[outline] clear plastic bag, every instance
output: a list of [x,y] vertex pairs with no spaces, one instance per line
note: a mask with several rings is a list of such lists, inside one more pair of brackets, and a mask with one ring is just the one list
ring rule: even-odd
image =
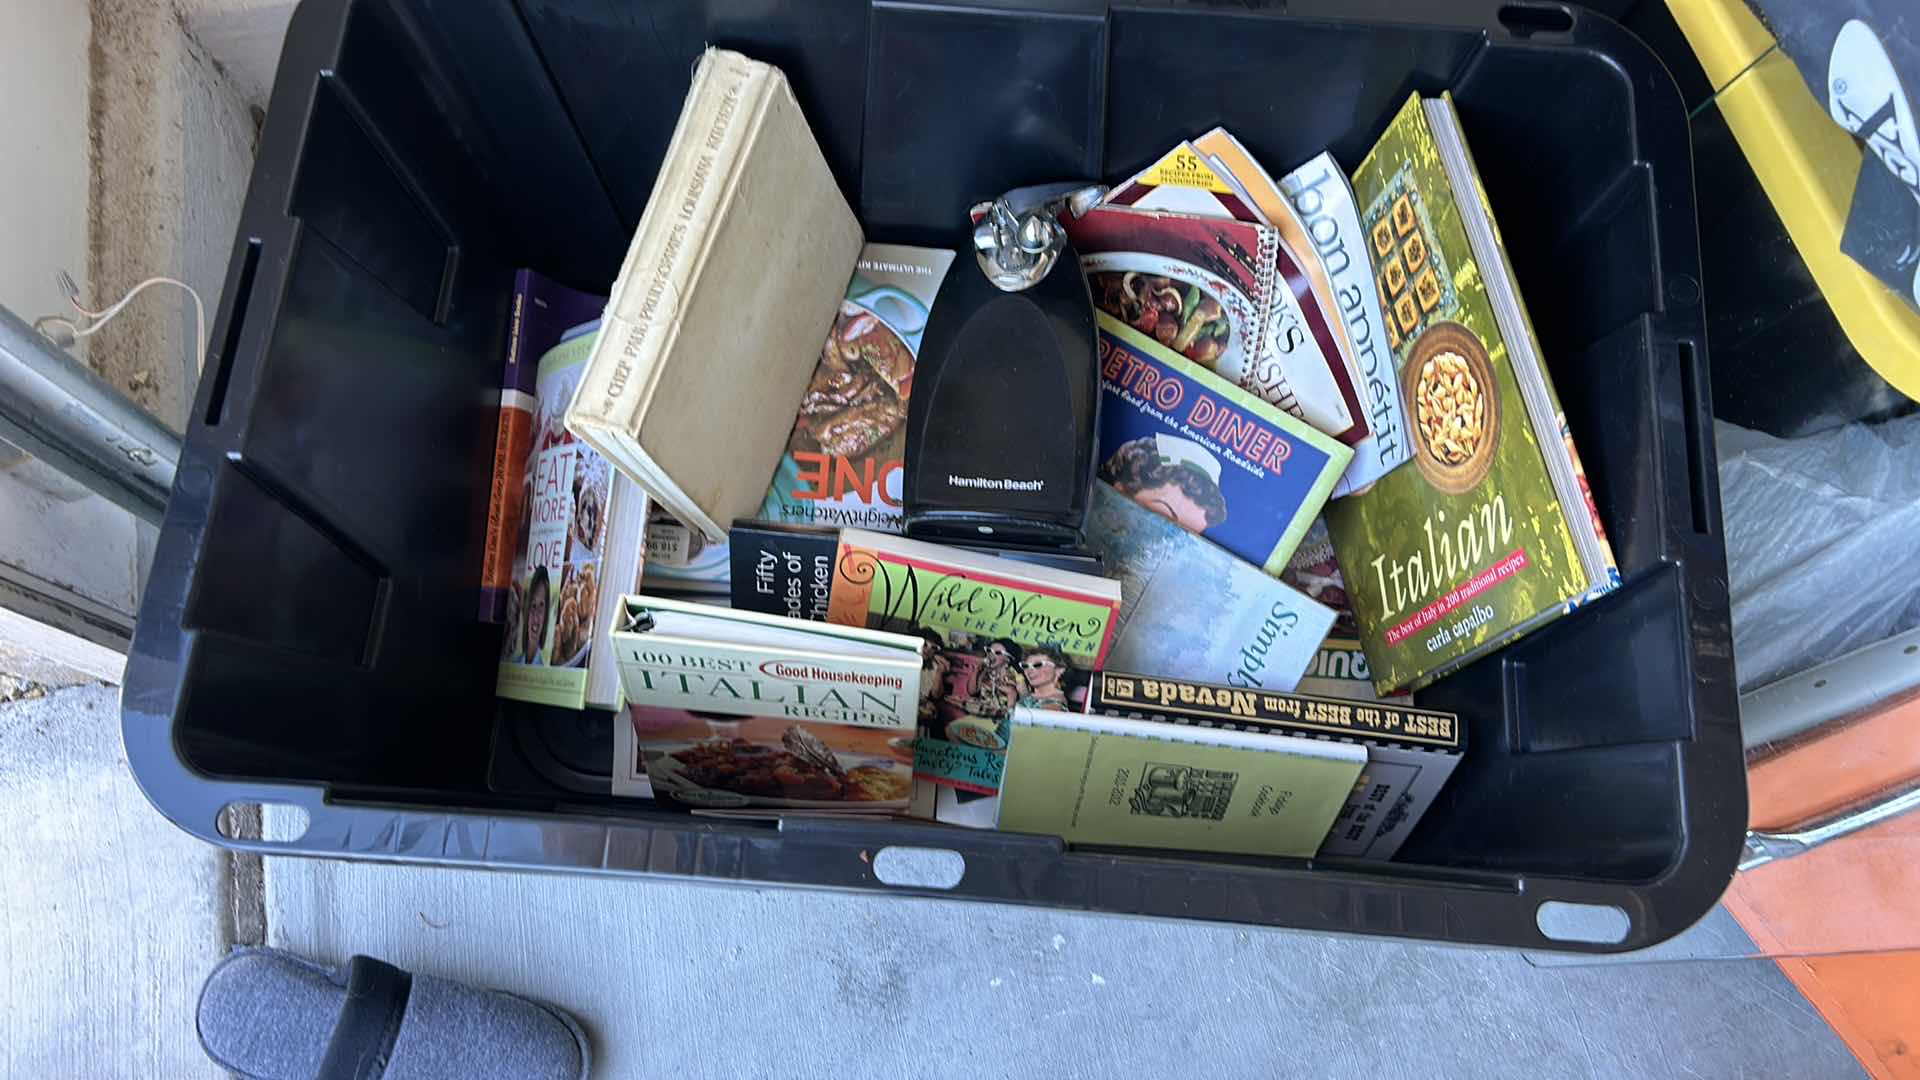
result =
[[1742,692],[1767,684],[1920,624],[1920,414],[1874,424],[1854,424],[1790,441],[1718,421],[1716,429],[1737,670]]

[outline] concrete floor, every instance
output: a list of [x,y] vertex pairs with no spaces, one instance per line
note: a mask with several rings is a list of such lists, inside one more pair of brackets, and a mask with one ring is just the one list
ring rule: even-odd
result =
[[[599,1077],[787,1075],[845,1077],[1154,1075],[1436,1077],[1841,1077],[1862,1075],[1855,1059],[1770,960],[1547,966],[1521,955],[942,901],[266,858],[261,910],[267,942],[333,962],[364,952],[419,970],[516,991],[575,1010],[594,1036]],[[217,1076],[198,1051],[191,1019],[199,980],[232,941],[253,932],[235,860],[176,831],[146,804],[121,756],[116,691],[87,685],[0,706],[0,926],[5,968],[0,1076]]]
[[227,856],[179,832],[147,805],[125,763],[120,741],[117,690],[96,685],[55,691],[43,698],[0,705],[0,930],[0,1017],[0,1077],[187,1077],[220,1075],[200,1052],[190,1018],[199,983],[231,938],[226,911]]

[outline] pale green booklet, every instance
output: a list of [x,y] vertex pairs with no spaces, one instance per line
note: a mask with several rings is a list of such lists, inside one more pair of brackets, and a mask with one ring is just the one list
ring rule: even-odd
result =
[[1001,787],[999,829],[1058,836],[1070,842],[1281,856],[1312,856],[1319,848],[1368,759],[1364,746],[1144,720],[1082,715],[1018,708],[1011,716],[1013,738]]

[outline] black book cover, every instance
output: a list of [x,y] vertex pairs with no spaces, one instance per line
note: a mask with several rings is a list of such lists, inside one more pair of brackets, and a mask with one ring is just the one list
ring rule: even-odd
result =
[[838,543],[838,530],[742,521],[728,531],[731,566],[731,607],[810,621],[826,621],[833,569]]

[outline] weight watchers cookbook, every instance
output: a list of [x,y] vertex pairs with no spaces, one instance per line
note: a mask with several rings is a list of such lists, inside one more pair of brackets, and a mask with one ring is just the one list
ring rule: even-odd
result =
[[905,424],[918,352],[936,294],[954,258],[953,251],[870,243],[863,250],[802,401],[789,440],[760,511],[762,519],[785,524],[851,526],[887,532],[901,531]]

